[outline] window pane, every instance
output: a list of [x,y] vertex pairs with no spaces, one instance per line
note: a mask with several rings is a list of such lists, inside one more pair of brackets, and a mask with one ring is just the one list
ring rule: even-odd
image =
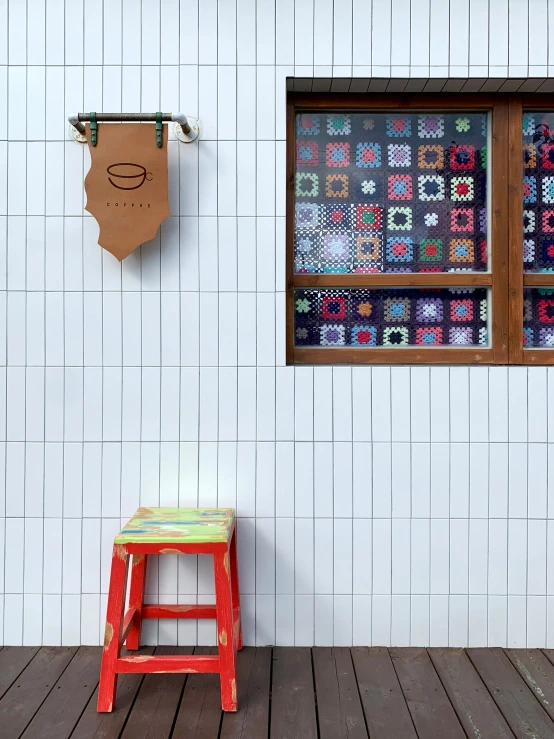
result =
[[523,207],[524,221],[523,225],[524,237],[523,261],[525,272],[553,272],[554,266],[554,112],[525,112],[523,118],[523,150],[524,164]]
[[554,348],[554,288],[525,288],[524,293],[524,315],[523,344],[524,348]]
[[407,347],[406,346],[430,347],[443,345],[458,346],[488,346],[488,288],[331,289],[295,289],[295,346]]
[[487,240],[487,115],[483,113],[377,113],[369,110],[361,113],[309,113],[296,115],[295,228],[295,272],[300,273],[332,273],[487,271],[488,267]]

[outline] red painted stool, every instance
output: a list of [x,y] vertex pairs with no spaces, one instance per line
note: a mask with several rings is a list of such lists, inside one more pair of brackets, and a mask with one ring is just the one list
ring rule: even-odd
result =
[[[237,711],[236,684],[236,652],[242,648],[242,641],[234,509],[140,508],[114,540],[111,574],[97,708],[99,712],[111,712],[116,698],[117,673],[220,673],[222,709],[226,711]],[[164,554],[212,554],[214,558],[216,605],[143,605],[146,556]],[[153,656],[121,656],[121,649],[125,641],[128,650],[138,650],[141,623],[144,618],[190,618],[217,618],[218,656],[189,655]],[[132,559],[129,607],[125,614],[126,585],[130,554]]]

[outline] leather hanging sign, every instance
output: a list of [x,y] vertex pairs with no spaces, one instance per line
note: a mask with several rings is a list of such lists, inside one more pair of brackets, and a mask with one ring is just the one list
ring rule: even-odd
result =
[[167,126],[161,127],[162,145],[159,146],[159,133],[152,124],[106,124],[98,126],[96,145],[91,145],[90,125],[87,123],[87,138],[91,159],[91,167],[85,179],[87,198],[86,210],[94,216],[100,226],[99,245],[109,251],[120,261],[141,244],[154,238],[161,223],[170,216],[168,192]]

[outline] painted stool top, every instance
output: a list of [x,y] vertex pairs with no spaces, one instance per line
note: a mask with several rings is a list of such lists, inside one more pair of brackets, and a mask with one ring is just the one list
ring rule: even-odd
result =
[[140,507],[130,520],[115,538],[115,544],[124,544],[140,542],[147,543],[205,543],[228,542],[232,531],[235,513],[233,508],[176,508],[166,507],[160,508]]

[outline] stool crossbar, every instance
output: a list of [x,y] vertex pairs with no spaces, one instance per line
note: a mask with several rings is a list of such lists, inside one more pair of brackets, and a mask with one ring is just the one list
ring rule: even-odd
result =
[[[242,647],[242,639],[234,509],[140,508],[114,540],[112,563],[98,698],[98,712],[111,712],[116,700],[117,675],[122,673],[220,673],[222,709],[226,711],[237,711],[236,684],[236,654]],[[147,556],[165,554],[211,554],[214,559],[216,605],[144,605],[144,587]],[[147,618],[196,619],[207,618],[217,620],[218,655],[120,656],[123,644],[130,651],[139,649],[141,622]],[[129,604],[125,612],[125,601],[129,569],[130,573]]]

